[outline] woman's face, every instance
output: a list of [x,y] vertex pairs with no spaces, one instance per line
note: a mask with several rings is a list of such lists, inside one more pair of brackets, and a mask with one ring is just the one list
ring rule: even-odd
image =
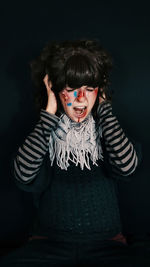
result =
[[95,103],[97,97],[98,91],[98,87],[95,88],[87,86],[83,86],[81,87],[76,89],[74,88],[67,87],[60,92],[59,95],[61,102],[65,112],[73,121],[77,122],[81,122],[88,116],[92,109]]

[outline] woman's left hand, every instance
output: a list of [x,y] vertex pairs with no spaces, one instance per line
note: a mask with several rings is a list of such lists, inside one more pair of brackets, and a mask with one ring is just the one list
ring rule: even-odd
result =
[[106,96],[102,89],[100,89],[101,95],[100,93],[99,102],[100,104],[105,101],[106,101]]

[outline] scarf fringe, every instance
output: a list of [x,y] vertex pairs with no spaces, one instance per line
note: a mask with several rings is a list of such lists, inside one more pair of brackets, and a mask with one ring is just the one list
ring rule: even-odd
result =
[[71,121],[65,114],[60,118],[60,121],[56,130],[51,132],[49,143],[49,151],[51,166],[53,165],[55,157],[58,166],[62,169],[66,170],[70,166],[69,161],[73,162],[77,167],[78,163],[83,171],[85,165],[87,169],[91,170],[89,157],[94,165],[98,166],[97,161],[99,159],[103,160],[102,149],[100,139],[102,135],[102,131],[100,127],[96,133],[95,126],[95,121],[91,115],[88,116],[87,120],[79,124]]

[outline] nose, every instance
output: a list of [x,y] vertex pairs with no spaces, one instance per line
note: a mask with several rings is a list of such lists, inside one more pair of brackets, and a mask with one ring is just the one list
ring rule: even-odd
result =
[[81,89],[78,91],[77,98],[77,100],[80,102],[84,102],[85,100],[85,90]]

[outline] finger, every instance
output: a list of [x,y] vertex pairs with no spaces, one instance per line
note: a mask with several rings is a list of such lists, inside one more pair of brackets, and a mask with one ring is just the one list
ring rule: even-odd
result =
[[104,101],[100,96],[99,99],[99,103],[102,103]]
[[46,87],[47,91],[50,91],[52,87],[52,84],[50,80],[49,82],[49,79],[48,74],[46,74],[43,80],[44,83]]
[[99,103],[101,103],[106,100],[106,96],[104,92],[99,98]]

